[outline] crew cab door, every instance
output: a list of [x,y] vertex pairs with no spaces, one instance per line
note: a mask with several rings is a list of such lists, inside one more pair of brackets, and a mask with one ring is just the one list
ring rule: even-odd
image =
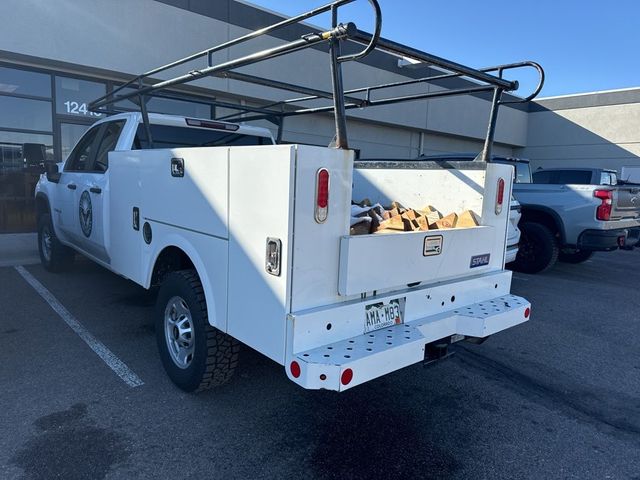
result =
[[79,206],[79,182],[82,175],[93,158],[95,151],[95,142],[102,125],[97,125],[87,131],[76,145],[66,160],[57,188],[58,207],[53,209],[57,213],[56,226],[59,234],[65,240],[77,246],[81,244],[78,204]]
[[78,216],[78,247],[87,253],[106,263],[110,263],[108,239],[109,239],[109,185],[108,164],[108,153],[116,148],[125,120],[115,120],[100,124],[93,146],[93,154],[89,158],[84,170],[78,173],[76,180],[77,186],[76,193]]

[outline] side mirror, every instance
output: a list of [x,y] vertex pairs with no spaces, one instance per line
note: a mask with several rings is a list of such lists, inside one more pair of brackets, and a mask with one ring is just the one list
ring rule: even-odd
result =
[[59,171],[58,166],[56,163],[49,161],[44,162],[44,168],[46,175],[47,180],[54,183],[59,183],[61,175]]

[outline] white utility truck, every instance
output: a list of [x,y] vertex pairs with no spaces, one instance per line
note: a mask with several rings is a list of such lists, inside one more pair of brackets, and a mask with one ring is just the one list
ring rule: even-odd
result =
[[[190,392],[227,382],[237,363],[240,342],[284,365],[288,378],[305,388],[342,391],[412,364],[442,358],[449,344],[463,340],[480,342],[495,333],[528,321],[530,302],[510,293],[511,273],[503,268],[513,167],[487,161],[411,164],[354,161],[354,152],[346,147],[344,109],[376,105],[377,99],[345,100],[339,68],[334,69],[333,93],[305,90],[311,98],[331,98],[335,103],[323,110],[336,112],[336,147],[275,144],[269,130],[218,120],[176,117],[146,113],[145,100],[154,90],[204,76],[246,65],[248,56],[191,72],[183,77],[148,86],[138,82],[141,111],[106,116],[85,133],[64,163],[48,165],[36,188],[39,242],[42,264],[52,272],[65,269],[76,251],[148,289],[159,285],[155,324],[159,352],[168,375],[179,387]],[[394,200],[405,205],[432,205],[442,212],[472,210],[480,215],[479,226],[392,234],[350,235],[351,201],[366,198],[387,206]],[[459,93],[493,92],[492,114],[483,159],[489,158],[497,110],[502,92],[517,88],[516,83],[453,63],[379,38],[379,10],[372,0],[377,14],[376,33],[369,35],[335,22],[331,31],[305,35],[302,44],[329,43],[334,66],[360,56],[338,56],[338,42],[350,40],[367,45],[362,55],[375,48],[427,61],[453,72],[450,76],[475,79]],[[276,116],[280,127],[285,116],[318,111],[318,107],[268,110],[239,106],[244,119]],[[93,103],[95,110],[130,96],[112,94]],[[261,30],[261,34],[310,16],[305,14]],[[233,72],[235,78],[265,85],[269,81]],[[332,10],[350,1],[340,0],[310,13]],[[209,58],[217,47],[198,54]],[[299,41],[284,46],[299,51]],[[251,34],[228,43],[238,43],[256,35]],[[283,83],[274,81],[269,86],[283,89]],[[277,48],[262,53],[267,59]]]

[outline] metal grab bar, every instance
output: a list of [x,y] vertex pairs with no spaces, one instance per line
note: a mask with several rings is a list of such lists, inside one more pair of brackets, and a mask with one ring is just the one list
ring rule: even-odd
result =
[[510,104],[525,103],[531,101],[539,94],[543,87],[545,82],[545,72],[541,65],[533,61],[525,61],[514,63],[501,65],[496,67],[493,67],[486,71],[498,71],[499,76],[501,77],[504,70],[514,69],[526,67],[531,67],[537,70],[539,77],[538,84],[532,93],[528,96],[519,100],[507,101],[501,100],[499,104]]
[[354,54],[339,56],[337,59],[338,62],[354,61],[363,58],[373,51],[376,47],[380,38],[382,25],[382,14],[380,6],[377,0],[368,0],[374,10],[375,20],[374,32],[364,50],[358,53]]

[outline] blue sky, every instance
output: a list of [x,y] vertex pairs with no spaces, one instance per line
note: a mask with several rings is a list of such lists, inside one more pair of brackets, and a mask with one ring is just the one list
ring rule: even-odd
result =
[[[528,59],[538,61],[546,70],[547,80],[541,96],[551,96],[640,86],[640,0],[619,0],[606,2],[601,0],[548,0],[509,2],[494,0],[379,0],[383,13],[383,36],[476,68]],[[326,3],[321,0],[250,0],[255,4],[290,16]],[[371,13],[366,0],[359,0],[352,4],[341,8],[341,21],[354,21],[361,29],[371,31]],[[533,87],[533,75],[523,75],[520,93],[526,96],[524,89]],[[328,17],[311,22],[323,26],[328,24]]]

